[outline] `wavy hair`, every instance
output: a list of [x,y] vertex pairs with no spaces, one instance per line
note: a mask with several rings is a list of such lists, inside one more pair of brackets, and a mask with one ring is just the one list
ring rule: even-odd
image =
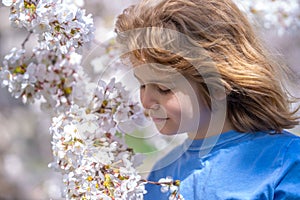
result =
[[[207,104],[211,107],[211,98],[208,88],[225,87],[227,98],[227,116],[235,129],[241,132],[266,131],[272,130],[279,134],[283,129],[289,129],[299,124],[299,119],[296,115],[298,109],[291,111],[291,96],[280,80],[282,79],[284,74],[291,74],[287,66],[276,61],[264,47],[254,32],[248,20],[231,0],[142,0],[141,2],[126,9],[118,16],[115,26],[118,43],[130,50],[127,56],[133,56],[142,63],[158,63],[170,66],[178,70],[186,76],[198,82],[199,86]],[[174,34],[174,30],[186,36],[187,38]],[[142,30],[137,32],[133,30]]]

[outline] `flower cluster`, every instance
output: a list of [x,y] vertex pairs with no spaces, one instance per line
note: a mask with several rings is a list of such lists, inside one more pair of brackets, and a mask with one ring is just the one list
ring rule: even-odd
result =
[[165,193],[170,192],[169,200],[184,200],[184,197],[181,195],[179,190],[180,182],[179,180],[173,180],[172,177],[168,177],[164,178],[161,178],[158,182],[161,186],[161,192]]
[[[0,77],[2,86],[7,86],[12,95],[17,98],[22,97],[24,103],[31,102],[42,97],[46,102],[41,106],[56,113],[60,113],[69,110],[70,105],[74,103],[81,105],[90,97],[88,87],[90,81],[80,65],[81,61],[81,56],[78,52],[80,47],[91,42],[94,36],[93,20],[90,15],[86,16],[85,11],[79,8],[74,4],[67,4],[60,0],[52,0],[48,1],[42,0],[18,0],[10,1],[1,1],[5,6],[10,6],[11,13],[9,18],[13,25],[20,28],[25,27],[29,33],[22,45],[22,49],[13,48],[9,54],[5,56],[2,67],[0,67]],[[26,52],[25,45],[31,34],[36,34],[38,39],[38,46],[33,48],[32,52]]]
[[145,192],[144,186],[145,182],[143,182],[135,169],[134,163],[135,153],[123,143],[122,136],[124,133],[121,125],[127,122],[131,123],[136,120],[139,120],[141,112],[137,104],[130,103],[128,93],[120,83],[115,83],[114,79],[108,84],[101,82],[95,90],[94,96],[88,104],[84,107],[80,107],[76,105],[72,105],[70,111],[53,119],[53,124],[50,131],[53,136],[52,147],[54,157],[54,161],[50,166],[61,172],[64,176],[63,181],[65,185],[65,197],[68,199],[105,199],[142,199]]
[[58,54],[66,54],[71,47],[79,48],[85,44],[90,42],[93,40],[94,34],[93,20],[91,15],[85,15],[85,10],[79,8],[73,4],[63,3],[63,0],[15,0],[17,1],[12,1],[10,19],[13,25],[20,28],[25,27],[29,32],[38,34],[40,48],[54,51]]
[[[12,95],[17,98],[22,97],[24,103],[31,102],[42,97],[46,100],[42,107],[59,112],[67,111],[73,102],[79,103],[82,97],[88,97],[85,86],[87,80],[89,80],[83,71],[82,67],[80,66],[81,56],[74,51],[70,51],[67,55],[57,55],[52,51],[38,49],[34,49],[31,56],[25,56],[25,49],[17,49],[15,48],[11,50],[10,54],[6,55],[3,62],[3,67],[0,73],[0,78],[2,81],[2,86],[7,86]],[[76,94],[80,93],[83,96],[76,95]],[[82,88],[80,92],[77,91]],[[75,89],[77,93],[73,92]]]
[[265,26],[263,27],[268,29],[272,28],[276,28],[281,35],[285,30],[290,30],[295,29],[300,27],[300,8],[298,0],[287,0],[283,1],[267,0],[263,1],[257,0],[244,0],[242,1],[235,1],[240,8],[247,13],[252,20],[256,20],[260,22]]
[[[91,82],[80,65],[82,56],[78,52],[79,48],[93,40],[93,21],[90,15],[85,16],[85,11],[72,4],[67,4],[60,0],[45,1],[41,0],[22,0],[11,1],[7,0],[1,2],[6,6],[10,6],[11,11],[10,18],[12,24],[19,28],[25,27],[29,34],[22,45],[21,49],[13,48],[9,54],[5,56],[0,72],[1,86],[7,86],[12,95],[17,98],[22,97],[23,101],[31,103],[40,98],[44,100],[42,107],[52,111],[58,116],[53,119],[53,125],[49,128],[52,135],[52,146],[54,162],[49,165],[59,171],[63,176],[65,198],[70,199],[143,199],[145,183],[137,173],[134,164],[135,153],[124,143],[123,134],[133,128],[134,123],[139,123],[143,118],[138,105],[130,101],[128,92],[124,90],[123,86],[112,79],[108,84],[100,80],[97,85]],[[25,45],[31,34],[36,34],[38,39],[38,46],[33,48],[32,52],[26,52]]]

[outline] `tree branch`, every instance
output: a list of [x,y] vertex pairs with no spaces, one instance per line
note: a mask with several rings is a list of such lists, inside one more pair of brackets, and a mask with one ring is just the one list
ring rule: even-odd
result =
[[21,45],[23,50],[24,48],[25,50],[25,45],[28,41],[30,37],[33,32],[34,31],[30,30],[27,36]]

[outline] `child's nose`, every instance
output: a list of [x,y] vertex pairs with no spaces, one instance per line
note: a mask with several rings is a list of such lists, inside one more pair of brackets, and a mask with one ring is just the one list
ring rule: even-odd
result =
[[142,90],[141,88],[141,93],[140,98],[141,96],[141,102],[144,108],[147,109],[152,109],[156,107],[157,104],[158,106],[158,102],[156,97],[155,92],[151,86],[145,86]]

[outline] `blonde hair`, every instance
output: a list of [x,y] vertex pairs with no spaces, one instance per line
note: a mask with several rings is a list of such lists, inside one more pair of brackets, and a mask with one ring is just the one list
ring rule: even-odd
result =
[[[263,47],[247,19],[231,0],[142,0],[141,2],[126,9],[118,17],[116,24],[117,41],[131,50],[129,54],[141,61],[165,64],[177,69],[187,76],[198,82],[207,104],[210,105],[210,97],[207,87],[217,87],[221,83],[226,90],[227,98],[227,116],[236,130],[242,132],[265,131],[271,130],[279,133],[284,129],[292,128],[299,123],[296,113],[299,108],[291,112],[289,107],[291,103],[286,89],[279,80],[283,73],[288,73],[288,68],[284,65],[278,64]],[[170,33],[163,37],[158,34],[150,37],[147,31],[143,34],[125,34],[128,30],[143,29],[153,27],[153,33],[162,30],[174,30],[188,36],[188,41],[178,41],[179,38]],[[185,49],[179,53],[170,52],[170,50],[162,47],[170,45],[174,49]],[[191,47],[200,47],[198,53]],[[204,78],[213,80],[204,82]],[[220,81],[216,78],[211,77],[219,77]]]

